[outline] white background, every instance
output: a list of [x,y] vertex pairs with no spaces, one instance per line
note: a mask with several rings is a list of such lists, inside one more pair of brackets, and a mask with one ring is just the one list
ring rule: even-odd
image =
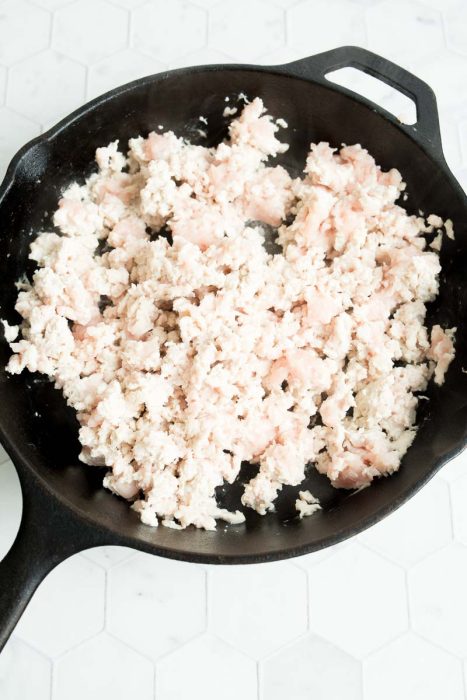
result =
[[[466,697],[467,650],[467,455],[454,461],[404,508],[373,529],[337,548],[284,563],[248,567],[218,568],[172,562],[122,549],[108,548],[79,554],[58,567],[41,586],[0,659],[0,699],[5,700],[186,700],[284,700],[460,700]],[[426,79],[438,94],[446,159],[460,180],[467,185],[467,3],[463,0],[388,1],[354,0],[166,0],[0,0],[0,164],[2,171],[17,148],[89,98],[136,77],[171,67],[210,62],[244,61],[277,64],[344,44],[360,44],[387,56]],[[0,452],[0,556],[7,550],[19,518],[18,486],[11,462]],[[372,95],[389,106],[396,104],[386,89],[376,88]]]

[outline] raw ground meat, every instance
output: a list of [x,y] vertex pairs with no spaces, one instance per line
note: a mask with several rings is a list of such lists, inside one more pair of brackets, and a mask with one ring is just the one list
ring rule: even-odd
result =
[[[258,464],[258,473],[245,487],[242,502],[262,514],[271,509],[282,485],[300,485],[309,461],[337,487],[354,489],[395,471],[414,437],[417,397],[432,376],[439,385],[454,354],[454,330],[425,327],[425,304],[435,298],[438,290],[440,231],[453,236],[452,223],[410,215],[395,203],[405,186],[397,169],[384,172],[361,145],[343,146],[338,152],[326,143],[311,144],[302,179],[292,179],[283,167],[267,165],[268,158],[288,150],[276,137],[283,120],[273,121],[257,97],[230,124],[230,138],[213,149],[191,144],[169,131],[131,139],[127,156],[119,151],[117,141],[96,151],[97,171],[84,184],[74,183],[64,192],[54,217],[55,231],[40,233],[31,245],[30,256],[39,266],[31,281],[20,281],[16,308],[22,317],[21,339],[16,340],[17,328],[5,326],[13,353],[7,370],[18,374],[25,368],[48,375],[78,413],[82,462],[109,467],[104,485],[131,502],[145,524],[183,528],[190,525],[214,530],[217,519],[241,523],[245,515],[218,508],[214,489],[237,478],[243,460]],[[264,248],[263,223],[277,228],[281,252],[272,256]],[[296,504],[301,517],[320,508],[311,494],[302,490]]]

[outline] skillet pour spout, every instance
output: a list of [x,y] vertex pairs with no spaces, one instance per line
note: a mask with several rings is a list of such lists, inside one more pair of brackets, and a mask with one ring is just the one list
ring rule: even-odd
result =
[[[54,566],[76,552],[98,545],[121,545],[168,557],[195,562],[233,564],[271,561],[315,551],[346,539],[383,519],[414,495],[440,467],[465,447],[467,430],[467,373],[467,343],[463,331],[467,305],[467,198],[447,167],[442,151],[436,102],[433,91],[418,78],[383,58],[358,47],[342,47],[282,66],[226,65],[203,66],[164,72],[126,84],[88,103],[19,151],[10,165],[0,191],[0,249],[3,263],[0,281],[0,317],[13,324],[20,320],[14,309],[17,280],[34,269],[28,257],[31,234],[50,226],[50,215],[65,186],[90,174],[96,148],[119,138],[121,145],[136,135],[147,133],[161,124],[196,143],[200,114],[207,116],[207,143],[216,144],[227,134],[228,119],[223,116],[226,96],[232,106],[240,93],[262,98],[270,113],[287,121],[290,149],[276,160],[295,174],[301,171],[310,142],[327,141],[333,146],[361,143],[384,169],[398,168],[407,184],[408,201],[403,204],[411,213],[434,212],[453,221],[456,239],[443,244],[440,294],[429,310],[428,322],[458,328],[455,357],[442,387],[429,387],[430,402],[423,402],[418,418],[420,429],[398,473],[356,493],[335,489],[312,468],[304,485],[319,497],[323,509],[304,521],[292,518],[294,493],[286,487],[281,494],[276,511],[264,517],[247,510],[244,525],[220,526],[213,532],[191,529],[181,531],[143,526],[128,504],[102,488],[103,470],[79,463],[78,422],[59,392],[39,374],[6,375],[5,366],[11,353],[0,328],[0,438],[18,470],[23,494],[23,510],[20,528],[13,546],[0,565],[0,649],[6,641],[38,584]],[[374,103],[326,79],[328,72],[352,66],[399,90],[417,104],[417,123],[408,126]],[[234,488],[224,504],[229,507],[237,495]]]

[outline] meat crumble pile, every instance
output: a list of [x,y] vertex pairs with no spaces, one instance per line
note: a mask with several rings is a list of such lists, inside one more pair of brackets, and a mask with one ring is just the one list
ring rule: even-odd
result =
[[[118,141],[96,151],[97,171],[83,184],[74,183],[64,192],[53,220],[58,232],[41,232],[31,245],[30,256],[39,266],[31,281],[21,280],[16,308],[24,320],[20,328],[4,324],[13,352],[7,370],[18,374],[25,368],[48,375],[78,413],[82,462],[109,467],[104,485],[131,502],[145,524],[215,529],[217,519],[240,524],[245,515],[219,508],[214,489],[237,478],[243,460],[258,464],[258,474],[245,486],[242,503],[262,514],[274,508],[274,501],[282,485],[300,485],[309,461],[337,487],[353,489],[367,485],[376,477],[393,473],[414,437],[418,396],[433,375],[439,385],[454,354],[454,329],[425,327],[425,304],[437,297],[442,231],[452,238],[452,224],[434,216],[411,216],[396,202],[405,186],[397,169],[384,172],[361,145],[343,146],[338,152],[326,143],[311,144],[302,178],[292,179],[283,167],[267,165],[268,159],[288,150],[276,137],[283,120],[273,121],[257,97],[231,122],[228,140],[213,148],[193,145],[169,131],[132,139],[126,156],[118,150]],[[264,223],[277,228],[281,252],[270,255],[264,247]],[[320,507],[310,492],[302,491],[296,505],[301,517]]]

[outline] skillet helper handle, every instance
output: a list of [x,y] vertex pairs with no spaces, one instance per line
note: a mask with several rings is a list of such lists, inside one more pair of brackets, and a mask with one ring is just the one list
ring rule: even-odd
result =
[[21,523],[15,540],[9,551],[0,563],[0,651],[4,646],[15,627],[37,587],[49,572],[58,564],[71,555],[101,542],[96,542],[96,535],[84,524],[75,527],[70,511],[65,509],[59,502],[52,498],[38,481],[22,478],[22,470],[18,470],[22,489],[23,505]]
[[398,65],[368,50],[355,46],[344,46],[287,64],[285,68],[300,76],[326,84],[326,73],[347,67],[355,68],[368,74],[394,88],[414,101],[416,106],[417,122],[412,125],[400,124],[401,128],[432,151],[439,157],[443,158],[438,111],[435,94],[431,88],[422,80]]

